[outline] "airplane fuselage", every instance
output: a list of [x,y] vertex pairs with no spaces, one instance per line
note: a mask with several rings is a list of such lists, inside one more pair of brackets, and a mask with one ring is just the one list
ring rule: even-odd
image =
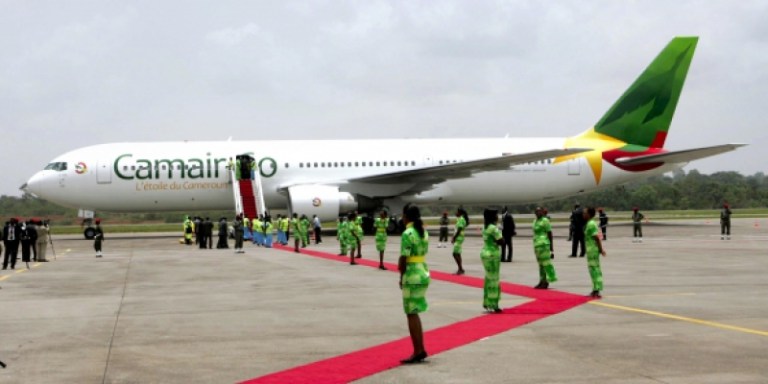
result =
[[[636,172],[627,172],[604,163],[598,185],[589,165],[580,157],[556,164],[552,159],[512,166],[502,171],[480,172],[465,178],[444,181],[421,193],[403,194],[409,186],[395,183],[384,185],[351,185],[346,181],[355,178],[480,159],[507,154],[522,153],[564,146],[565,138],[498,138],[474,139],[343,140],[305,141],[180,142],[102,144],[74,150],[54,159],[50,164],[67,164],[38,172],[28,183],[28,189],[40,197],[63,205],[89,210],[124,211],[172,211],[225,210],[234,208],[231,174],[227,165],[239,154],[249,154],[256,159],[262,181],[266,206],[270,209],[288,208],[289,200],[284,188],[297,185],[332,185],[358,196],[370,196],[383,203],[389,199],[426,204],[511,204],[541,201],[578,194],[626,182],[638,176]],[[648,175],[666,172],[678,167],[666,165],[642,173]]]

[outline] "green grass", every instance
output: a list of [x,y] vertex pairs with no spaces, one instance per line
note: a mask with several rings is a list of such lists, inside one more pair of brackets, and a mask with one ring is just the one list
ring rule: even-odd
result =
[[[105,237],[107,237],[109,233],[137,233],[160,232],[178,232],[181,236],[182,232],[182,223],[173,223],[169,224],[159,223],[149,223],[145,224],[121,224],[111,225],[107,224],[102,226],[105,232]],[[85,228],[77,225],[75,226],[52,226],[51,231],[53,235],[78,234],[82,234]]]

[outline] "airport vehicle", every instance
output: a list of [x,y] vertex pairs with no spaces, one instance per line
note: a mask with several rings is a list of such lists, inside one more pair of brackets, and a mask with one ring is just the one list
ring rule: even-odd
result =
[[[316,214],[323,220],[333,220],[342,212],[353,210],[366,211],[387,207],[397,209],[408,201],[423,204],[488,204],[536,202],[580,194],[677,169],[694,160],[733,150],[745,144],[728,144],[674,151],[664,149],[665,141],[697,42],[698,37],[675,37],[594,126],[579,134],[566,138],[509,138],[317,140],[114,143],[84,147],[58,156],[28,181],[23,188],[44,199],[88,211],[187,211],[234,209],[241,213],[247,205],[244,201],[252,195],[258,210],[284,209],[311,217]],[[230,165],[235,157],[244,153],[254,158],[258,170],[245,188]]]

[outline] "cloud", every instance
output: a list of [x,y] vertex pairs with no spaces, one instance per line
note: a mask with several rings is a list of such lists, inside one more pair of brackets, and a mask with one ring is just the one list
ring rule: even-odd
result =
[[260,29],[255,23],[248,23],[247,25],[237,28],[226,28],[212,32],[206,35],[206,40],[213,43],[231,47],[240,45],[247,40],[259,39],[263,41],[269,41],[269,38],[264,38],[265,32]]
[[[768,5],[760,1],[644,1],[640,2],[556,1],[549,2],[489,1],[400,2],[396,1],[300,1],[284,3],[227,1],[216,3],[170,1],[158,2],[52,2],[43,8],[27,2],[8,2],[0,16],[0,118],[4,145],[0,158],[4,165],[26,159],[4,173],[1,194],[18,194],[16,187],[58,154],[86,145],[119,141],[235,139],[447,137],[478,136],[568,136],[595,123],[673,35],[697,35],[701,38],[667,143],[677,149],[733,141],[763,141],[768,57]],[[734,169],[749,173],[760,170],[757,145],[691,165],[706,171]]]

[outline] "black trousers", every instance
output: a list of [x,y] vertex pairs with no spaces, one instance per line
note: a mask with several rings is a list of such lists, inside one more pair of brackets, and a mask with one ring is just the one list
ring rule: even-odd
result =
[[15,266],[17,259],[19,243],[18,241],[4,241],[5,249],[4,257],[3,262],[3,269],[7,269],[8,264],[10,263],[12,270]]
[[573,233],[572,246],[572,251],[571,255],[577,255],[577,250],[580,244],[580,252],[578,256],[585,256],[585,239],[583,229],[580,230],[576,228]]
[[502,234],[503,239],[505,244],[501,247],[501,261],[505,261],[512,262],[513,252],[512,235]]
[[224,249],[229,248],[228,245],[227,235],[221,235],[220,233],[219,238],[217,245],[217,249]]
[[321,228],[316,228],[318,227],[314,228],[315,243],[318,244],[322,242],[321,237]]

